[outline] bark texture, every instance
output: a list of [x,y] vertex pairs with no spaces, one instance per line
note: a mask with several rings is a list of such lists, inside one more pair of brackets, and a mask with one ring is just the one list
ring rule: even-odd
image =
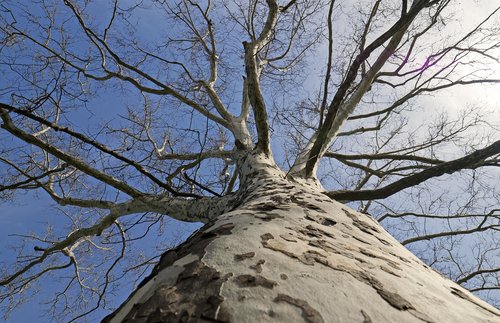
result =
[[370,216],[356,212],[324,195],[317,187],[286,178],[282,172],[272,166],[265,170],[248,174],[246,183],[239,191],[240,203],[236,208],[204,226],[182,245],[165,253],[152,273],[119,309],[104,319],[103,322],[308,322],[312,323],[331,322],[453,322],[500,322],[500,312],[424,264],[393,238]]

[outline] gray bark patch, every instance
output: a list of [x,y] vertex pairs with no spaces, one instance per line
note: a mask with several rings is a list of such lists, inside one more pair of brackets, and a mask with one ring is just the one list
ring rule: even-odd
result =
[[331,219],[320,216],[310,215],[312,214],[308,214],[304,217],[308,220],[313,221],[319,224],[326,226],[333,226],[338,223],[337,222]]
[[304,235],[311,237],[318,238],[325,236],[332,238],[334,238],[334,235],[331,233],[326,231],[319,228],[317,228],[311,225],[307,225],[304,229],[299,229],[298,231]]
[[256,215],[255,216],[255,217],[267,222],[271,221],[277,218],[284,218],[284,216],[276,213],[267,213],[263,215],[258,214]]
[[406,310],[415,309],[411,303],[398,294],[394,292],[388,291],[379,280],[372,276],[360,271],[352,271],[347,273],[351,274],[355,278],[362,282],[366,283],[372,286],[383,299],[388,303],[395,308],[399,310]]
[[342,252],[333,248],[333,247],[330,243],[325,240],[321,239],[316,239],[318,240],[312,240],[308,241],[308,245],[318,248],[319,248],[327,252],[337,254],[342,254]]
[[274,239],[274,236],[270,233],[266,233],[262,235],[261,234],[261,239],[263,243],[266,242],[271,239]]
[[258,273],[261,273],[262,271],[262,266],[265,262],[265,260],[264,259],[260,259],[260,261],[259,259],[255,265],[253,265],[249,266],[249,268],[254,270]]
[[320,224],[327,226],[332,226],[336,224],[337,222],[333,220],[326,218],[325,218],[321,220]]
[[285,210],[288,209],[288,206],[281,205],[274,203],[268,202],[266,203],[259,203],[254,205],[250,205],[243,208],[243,209],[261,212],[268,212],[281,209],[281,210]]
[[305,264],[310,265],[314,265],[315,261],[327,265],[328,263],[327,259],[325,259],[325,255],[322,254],[314,250],[308,250],[301,255],[297,258],[297,259]]
[[400,310],[405,310],[414,309],[414,308],[411,303],[406,300],[398,294],[384,289],[382,287],[380,288],[375,287],[379,295],[385,300],[392,306]]
[[241,261],[246,259],[253,258],[255,256],[255,252],[247,252],[249,253],[239,254],[234,255],[234,259],[237,261]]
[[273,289],[278,283],[274,281],[268,279],[260,275],[258,275],[254,276],[245,274],[246,275],[240,275],[234,278],[239,286],[247,288],[248,287],[255,287],[260,286],[269,289]]
[[290,296],[283,294],[279,294],[274,300],[276,302],[285,302],[300,308],[302,311],[302,315],[306,322],[311,323],[325,323],[320,313],[308,304],[308,302],[304,300],[294,298]]
[[180,274],[175,286],[167,286],[159,288],[155,292],[148,300],[141,304],[136,304],[122,322],[132,322],[136,323],[143,322],[201,322],[205,321],[216,322],[231,322],[231,317],[227,311],[221,305],[224,299],[219,295],[222,284],[229,278],[229,275],[222,277],[218,271],[205,265],[200,261],[195,261],[185,266],[185,271]]
[[314,204],[306,202],[307,201],[300,200],[294,197],[292,197],[291,200],[292,202],[301,207],[307,210],[311,210],[320,213],[324,213],[326,214],[327,212],[318,206]]

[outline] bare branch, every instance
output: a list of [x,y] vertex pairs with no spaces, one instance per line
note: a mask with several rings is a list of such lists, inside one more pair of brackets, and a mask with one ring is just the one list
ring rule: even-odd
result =
[[495,155],[500,154],[500,140],[487,147],[476,151],[464,157],[437,165],[429,168],[419,173],[403,178],[384,187],[372,190],[350,191],[340,191],[326,192],[325,194],[331,198],[342,201],[369,200],[386,198],[398,192],[410,187],[415,186],[431,178],[438,177],[445,174],[450,174],[465,169],[474,169],[483,165],[486,159]]
[[0,115],[3,121],[1,127],[25,142],[36,146],[58,158],[64,161],[70,165],[91,176],[133,197],[139,197],[145,194],[117,179],[91,167],[86,163],[78,158],[70,155],[51,145],[31,135],[16,127],[8,114],[6,107],[2,104],[0,106],[1,110]]
[[257,39],[251,42],[243,42],[245,53],[245,68],[247,77],[246,82],[249,100],[253,109],[258,137],[257,149],[258,148],[267,155],[270,155],[270,136],[267,112],[264,99],[260,87],[259,76],[260,78],[261,67],[257,57],[258,53],[270,40],[278,16],[279,8],[275,0],[265,0],[269,8],[266,22],[260,34]]
[[451,236],[455,236],[466,235],[484,231],[491,230],[500,231],[500,223],[488,225],[485,225],[488,219],[492,217],[498,218],[498,216],[494,216],[494,212],[498,211],[498,209],[491,211],[485,215],[482,221],[474,228],[463,230],[456,230],[418,236],[413,238],[406,239],[400,243],[404,245],[424,240],[428,240],[445,237]]
[[133,167],[142,174],[158,185],[174,195],[175,196],[182,196],[197,197],[193,195],[176,191],[170,186],[160,180],[149,172],[141,165],[137,162],[123,156],[118,153],[93,139],[91,139],[80,133],[74,131],[67,127],[63,127],[39,117],[25,110],[18,109],[8,105],[0,103],[0,108],[25,116],[57,131],[63,132],[88,144],[107,154],[108,154],[125,163]]

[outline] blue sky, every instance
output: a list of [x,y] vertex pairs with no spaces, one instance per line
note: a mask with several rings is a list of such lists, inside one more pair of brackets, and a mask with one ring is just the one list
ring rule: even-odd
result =
[[[69,220],[53,208],[54,204],[43,192],[37,193],[31,192],[17,196],[14,202],[7,201],[0,204],[0,245],[4,247],[0,249],[0,258],[2,265],[12,263],[16,256],[4,246],[15,245],[18,238],[10,236],[14,233],[25,234],[31,231],[43,232],[46,223],[53,223],[56,231],[69,224]],[[70,113],[73,125],[79,129],[91,132],[97,128],[99,123],[104,121],[119,124],[122,120],[120,116],[125,114],[125,107],[129,104],[134,104],[141,100],[137,92],[127,90],[123,91],[112,92],[110,87],[96,90],[100,93],[94,100],[87,103],[87,109],[79,110]],[[491,114],[494,121],[500,122],[500,118],[498,114],[498,102],[500,102],[500,90],[493,91],[479,86],[470,88],[466,91],[459,89],[428,99],[428,103],[435,103],[438,99],[440,107],[452,111],[467,101],[479,101],[497,111]],[[49,299],[57,286],[57,282],[47,279],[43,284],[42,291],[30,299],[28,303],[12,314],[7,322],[12,323],[34,321],[40,322],[40,318],[47,306],[39,305]],[[183,224],[173,220],[168,221],[160,237],[154,236],[150,239],[145,239],[136,244],[136,248],[153,253],[154,249],[158,244],[171,245],[179,242],[199,226],[198,224]],[[457,28],[462,28],[471,24],[475,18],[483,16],[493,7],[495,1],[489,1],[476,5],[464,6],[463,12],[467,15],[467,19],[457,23]],[[156,24],[161,24],[161,16],[156,13],[138,22],[141,37],[147,38],[155,38]],[[130,294],[131,284],[118,291],[114,300],[117,306]],[[91,318],[102,318],[103,311],[96,311]],[[428,118],[428,115],[414,114],[415,120]],[[317,79],[310,81],[309,87],[318,87]],[[0,79],[0,88],[6,88],[5,79]],[[187,126],[189,118],[185,117],[186,124],[179,123],[179,127]],[[95,2],[99,5],[94,9],[97,14],[100,9],[101,2]],[[278,139],[272,143],[279,149],[280,143]],[[238,105],[240,99],[234,99],[234,106]],[[42,322],[50,322],[50,318],[44,318]],[[138,233],[145,228],[137,228]],[[0,96],[0,100],[9,99]],[[320,51],[319,57],[325,53]],[[277,159],[283,158],[278,154]],[[313,58],[319,61],[318,57]]]

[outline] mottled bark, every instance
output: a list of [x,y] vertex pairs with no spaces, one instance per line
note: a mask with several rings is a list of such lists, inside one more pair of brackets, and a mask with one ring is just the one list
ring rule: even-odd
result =
[[149,277],[143,281],[123,305],[102,322],[440,322],[499,322],[500,312],[424,264],[393,238],[370,216],[356,212],[329,198],[317,187],[289,179],[271,163],[256,163],[256,167],[248,166],[246,174],[247,178],[238,193],[239,201],[234,210],[224,214],[195,233],[183,244],[165,253]]

